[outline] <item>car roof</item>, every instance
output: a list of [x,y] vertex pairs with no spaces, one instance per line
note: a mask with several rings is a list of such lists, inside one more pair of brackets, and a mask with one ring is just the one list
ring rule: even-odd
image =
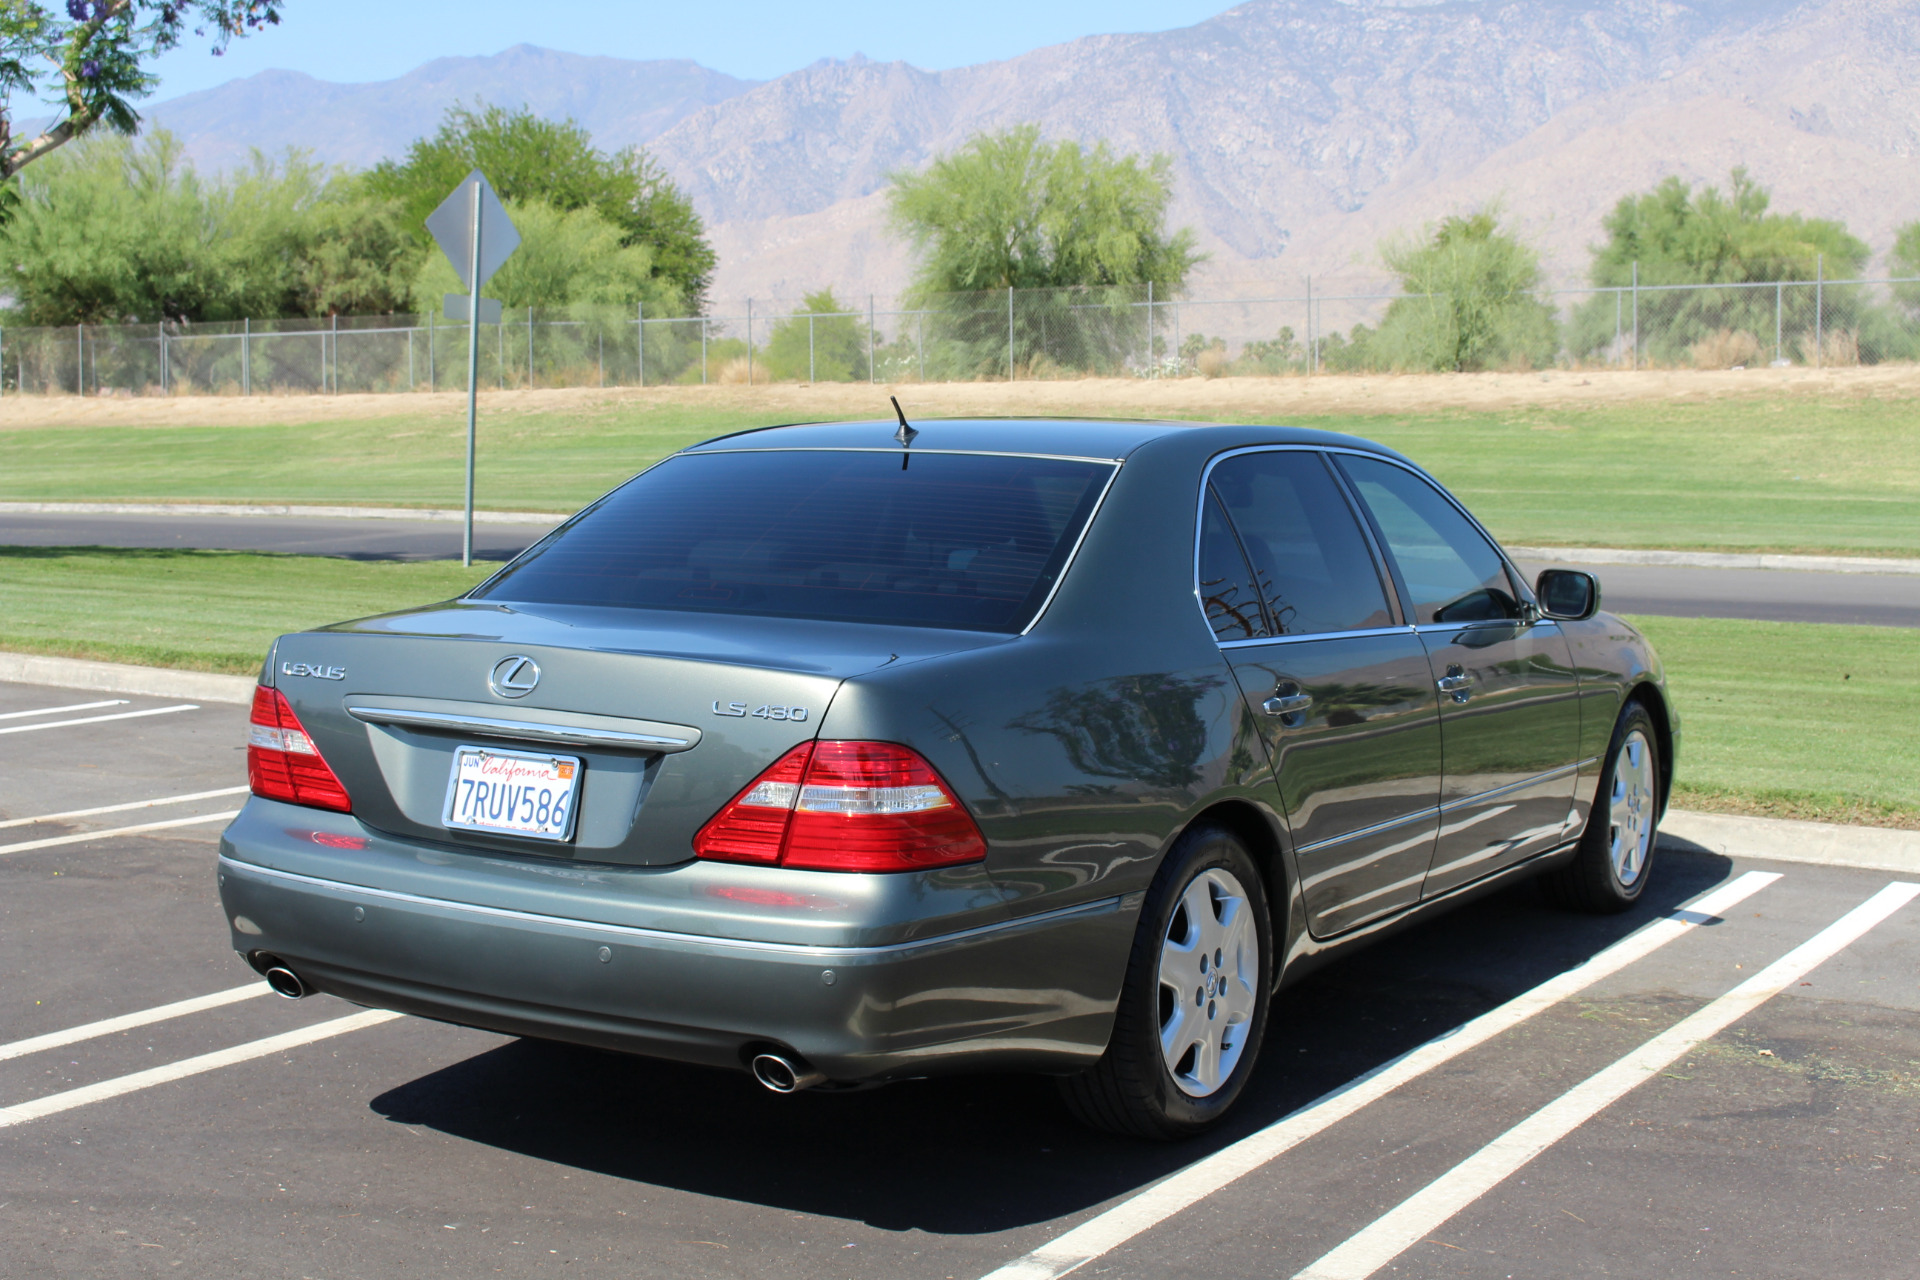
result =
[[[1195,422],[1032,418],[963,419],[912,419],[918,433],[911,446],[918,450],[1005,453],[1120,460],[1149,443],[1172,436],[1210,435],[1221,449],[1264,443],[1354,447],[1396,456],[1393,451],[1363,438],[1311,429],[1276,425],[1229,425]],[[759,449],[898,449],[896,419],[870,421],[779,425],[733,433],[689,447],[685,452]]]

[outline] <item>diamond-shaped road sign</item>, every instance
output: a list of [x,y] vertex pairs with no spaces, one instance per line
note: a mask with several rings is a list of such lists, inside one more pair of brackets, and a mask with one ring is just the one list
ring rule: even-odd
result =
[[[426,220],[426,225],[471,295],[491,278],[519,246],[520,236],[484,175],[477,169],[468,175]],[[470,279],[474,262],[473,247],[476,228],[479,236],[478,281]]]

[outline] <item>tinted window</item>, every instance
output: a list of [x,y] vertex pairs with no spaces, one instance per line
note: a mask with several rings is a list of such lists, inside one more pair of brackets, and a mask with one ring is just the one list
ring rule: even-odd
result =
[[1443,624],[1516,618],[1520,611],[1500,554],[1451,502],[1430,484],[1402,467],[1345,454],[1341,460],[1374,517],[1411,594],[1417,622]]
[[908,463],[896,452],[771,451],[680,455],[632,480],[476,593],[480,599],[773,616],[1015,632],[1028,624],[1053,584],[1111,469],[1107,465],[1065,460],[914,454]]
[[1320,456],[1312,452],[1283,451],[1240,455],[1221,462],[1212,472],[1212,486],[1225,506],[1254,572],[1272,633],[1282,635],[1322,633],[1392,625],[1387,598],[1373,558],[1353,511]]
[[1199,594],[1207,617],[1217,639],[1230,641],[1266,636],[1269,632],[1247,561],[1215,495],[1210,491],[1205,500],[1201,529],[1198,563]]

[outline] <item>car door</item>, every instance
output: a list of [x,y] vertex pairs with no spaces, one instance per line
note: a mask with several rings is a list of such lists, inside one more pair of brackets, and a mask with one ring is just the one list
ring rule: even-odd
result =
[[1414,470],[1375,456],[1341,453],[1338,463],[1353,482],[1388,553],[1391,570],[1435,671],[1445,763],[1439,833],[1423,893],[1428,898],[1542,852],[1570,836],[1579,743],[1578,685],[1567,640],[1556,623],[1539,617],[1496,546],[1449,496]]
[[1422,641],[1398,616],[1382,567],[1338,476],[1319,451],[1274,449],[1227,454],[1211,468],[1205,490],[1198,565],[1202,602],[1267,749],[1273,784],[1288,822],[1311,930],[1320,937],[1335,934],[1417,901],[1429,866],[1436,827],[1442,761],[1437,699]]

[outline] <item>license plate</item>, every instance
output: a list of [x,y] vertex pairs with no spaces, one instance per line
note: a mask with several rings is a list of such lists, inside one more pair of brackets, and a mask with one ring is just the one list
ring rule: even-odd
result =
[[563,841],[570,838],[582,771],[578,758],[541,754],[516,753],[476,747],[457,748],[443,819],[448,828],[507,834],[536,839]]

